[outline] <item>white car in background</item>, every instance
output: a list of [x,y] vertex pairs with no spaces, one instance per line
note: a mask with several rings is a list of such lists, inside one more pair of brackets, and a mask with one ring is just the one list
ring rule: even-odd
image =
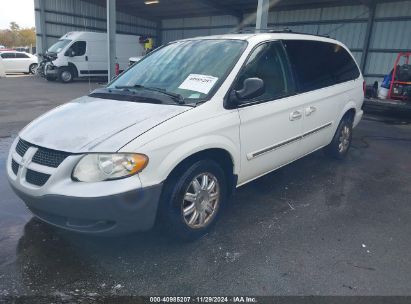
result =
[[11,51],[0,51],[0,55],[2,58],[2,62],[6,73],[27,73],[35,74],[38,66],[38,58],[34,55],[25,52]]

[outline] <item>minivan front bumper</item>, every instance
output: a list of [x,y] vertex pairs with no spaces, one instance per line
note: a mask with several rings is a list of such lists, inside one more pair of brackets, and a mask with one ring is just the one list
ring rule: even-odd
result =
[[25,203],[31,212],[41,220],[50,224],[66,229],[78,232],[109,235],[125,234],[131,232],[151,229],[155,221],[159,199],[161,194],[162,184],[158,185],[134,190],[128,192],[102,197],[75,197],[51,194],[37,197],[29,195],[16,188],[11,184],[14,191]]
[[[158,206],[162,189],[162,183],[143,187],[138,174],[126,178],[92,183],[74,181],[71,177],[72,170],[82,157],[79,153],[67,156],[57,167],[47,166],[47,162],[41,164],[33,162],[34,155],[43,148],[30,144],[24,153],[18,153],[17,143],[21,140],[17,138],[12,145],[7,162],[7,170],[8,180],[12,188],[25,203],[35,216],[48,223],[66,229],[79,232],[98,234],[121,234],[141,230],[147,230],[151,228],[155,221]],[[51,162],[54,158],[50,154],[52,150],[46,150]],[[39,180],[38,178],[45,175],[49,177],[45,180]],[[37,179],[28,178],[30,173]]]

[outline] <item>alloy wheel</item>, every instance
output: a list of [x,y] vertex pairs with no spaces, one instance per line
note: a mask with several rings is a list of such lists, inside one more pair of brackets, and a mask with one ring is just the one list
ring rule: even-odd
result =
[[342,128],[340,135],[338,149],[340,153],[342,153],[348,150],[350,142],[351,132],[350,128],[346,125]]
[[72,78],[72,74],[68,71],[63,71],[61,74],[61,79],[65,82],[70,82]]
[[36,64],[32,64],[30,68],[30,73],[32,74],[36,74],[37,68],[38,66]]
[[193,179],[186,190],[182,204],[182,213],[184,221],[190,228],[202,228],[212,221],[216,214],[220,203],[220,186],[217,179],[213,174],[206,172],[198,175]]

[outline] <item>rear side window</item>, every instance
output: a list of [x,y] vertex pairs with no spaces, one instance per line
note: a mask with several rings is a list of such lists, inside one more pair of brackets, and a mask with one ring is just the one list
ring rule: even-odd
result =
[[1,57],[4,59],[8,59],[15,58],[15,53],[4,53],[0,55],[2,56]]
[[318,89],[358,78],[360,74],[358,68],[350,54],[340,45],[326,42],[302,40],[285,40],[284,44],[295,72],[296,79],[298,83],[299,92],[305,92]]
[[25,54],[21,53],[16,53],[16,58],[29,58],[29,56]]

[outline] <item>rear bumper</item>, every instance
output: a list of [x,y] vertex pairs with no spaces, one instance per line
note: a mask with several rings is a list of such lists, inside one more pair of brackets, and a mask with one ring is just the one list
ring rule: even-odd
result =
[[162,188],[162,184],[113,195],[101,197],[75,197],[59,195],[30,196],[11,185],[13,189],[19,197],[23,200],[34,215],[43,221],[58,227],[78,232],[93,234],[113,235],[145,230],[151,229],[155,221],[157,210]]

